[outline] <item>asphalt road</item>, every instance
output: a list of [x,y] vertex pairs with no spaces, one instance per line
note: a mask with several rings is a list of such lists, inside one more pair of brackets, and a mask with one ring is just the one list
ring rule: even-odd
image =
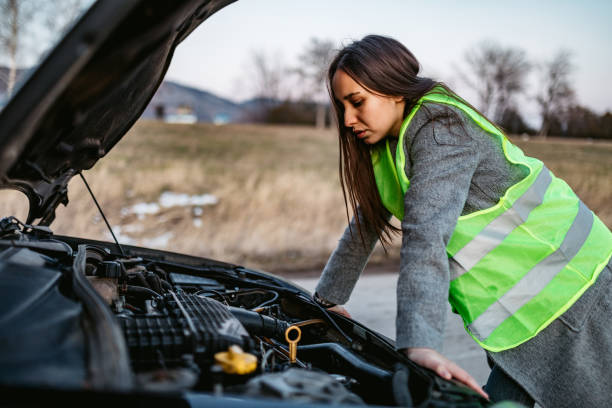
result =
[[[395,339],[396,291],[396,285],[397,275],[390,273],[363,274],[357,283],[350,300],[345,306],[354,319],[388,337]],[[460,317],[452,313],[449,305],[447,315],[447,327],[444,340],[443,353],[470,373],[481,385],[485,384],[490,370],[486,362],[485,353],[470,336],[466,334]],[[308,290],[313,291],[319,278],[290,278],[288,279]]]

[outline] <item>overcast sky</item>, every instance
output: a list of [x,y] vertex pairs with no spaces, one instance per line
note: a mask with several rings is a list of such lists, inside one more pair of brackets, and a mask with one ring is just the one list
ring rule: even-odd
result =
[[[333,40],[341,45],[372,33],[391,36],[402,42],[413,52],[424,68],[423,74],[448,83],[469,99],[474,96],[460,79],[456,69],[464,66],[464,53],[483,40],[493,40],[504,46],[520,47],[526,51],[529,59],[535,62],[550,58],[561,48],[571,51],[575,68],[573,79],[579,102],[600,113],[612,109],[612,45],[612,1],[516,0],[510,2],[434,0],[430,1],[390,0],[365,1],[357,0],[241,0],[226,7],[206,21],[177,49],[166,78],[206,90],[235,101],[245,100],[253,95],[248,80],[248,60],[254,49],[282,56],[287,64],[294,64],[311,37]],[[521,109],[532,123],[537,116],[533,103],[521,101]],[[536,75],[530,75],[530,93],[536,93]]]

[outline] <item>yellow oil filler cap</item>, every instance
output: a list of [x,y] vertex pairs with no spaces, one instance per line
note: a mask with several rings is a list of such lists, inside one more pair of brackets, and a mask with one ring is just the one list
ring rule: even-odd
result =
[[216,363],[220,365],[225,373],[230,374],[248,374],[256,370],[257,366],[257,357],[244,351],[238,345],[231,345],[227,352],[219,352],[214,355]]

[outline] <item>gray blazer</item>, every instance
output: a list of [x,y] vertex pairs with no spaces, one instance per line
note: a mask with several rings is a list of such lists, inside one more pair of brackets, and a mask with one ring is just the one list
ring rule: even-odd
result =
[[[449,269],[446,247],[459,216],[495,205],[503,195],[505,190],[526,176],[524,168],[510,163],[505,159],[500,144],[457,109],[427,102],[415,115],[406,132],[404,151],[406,159],[405,171],[411,182],[404,199],[405,215],[402,221],[402,242],[400,268],[397,290],[396,346],[400,348],[415,347],[427,347],[440,350],[442,345],[442,335],[445,325],[445,303],[448,297]],[[325,299],[341,305],[346,302],[377,240],[374,231],[366,231],[367,248],[363,248],[353,219],[326,265],[316,290]]]
[[[401,221],[402,243],[397,292],[396,347],[400,349],[411,347],[427,347],[441,351],[450,277],[446,247],[459,216],[496,205],[507,189],[526,176],[526,169],[510,163],[505,159],[500,143],[486,133],[457,108],[426,102],[412,120],[405,136],[406,173],[411,181],[404,200],[405,214]],[[565,402],[577,400],[570,398],[559,400],[561,394],[554,395],[544,389],[552,389],[550,384],[559,382],[558,368],[546,375],[548,367],[539,365],[542,355],[556,356],[560,353],[565,354],[566,344],[561,351],[555,341],[556,331],[547,329],[533,339],[514,349],[499,353],[490,353],[493,360],[502,370],[525,388],[533,398],[543,406],[565,406]],[[339,304],[345,304],[377,241],[376,233],[366,229],[364,235],[367,247],[363,246],[353,218],[326,264],[316,290],[323,299]],[[580,374],[589,362],[584,361],[582,349],[579,356],[559,356],[560,360],[569,364],[564,368],[569,379]],[[588,299],[596,289],[587,291],[583,296],[588,304],[596,302]],[[612,372],[599,371],[597,376],[607,375],[606,381],[612,381]],[[612,355],[612,334],[608,333],[611,346],[605,350],[608,357]],[[525,375],[527,365],[535,368],[531,375]],[[603,395],[593,391],[592,386],[585,388],[593,395]],[[593,379],[593,375],[584,373],[582,378]],[[590,348],[595,345],[586,340]]]

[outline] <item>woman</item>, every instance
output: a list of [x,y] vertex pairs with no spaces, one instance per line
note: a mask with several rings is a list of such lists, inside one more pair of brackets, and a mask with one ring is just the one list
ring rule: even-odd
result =
[[440,353],[445,323],[445,299],[462,316],[469,334],[485,349],[494,367],[485,388],[493,401],[512,399],[530,406],[606,406],[612,385],[612,302],[609,296],[611,281],[612,234],[563,181],[553,176],[540,161],[526,156],[507,140],[499,128],[441,83],[418,76],[419,63],[405,47],[391,38],[370,35],[343,48],[331,63],[328,73],[330,93],[338,119],[340,150],[340,177],[345,199],[356,213],[325,267],[314,296],[316,301],[333,311],[349,315],[340,305],[346,302],[377,240],[387,243],[391,234],[399,230],[389,223],[392,214],[401,220],[402,244],[397,293],[396,347],[417,363],[448,379],[454,378],[486,396],[472,377]]

